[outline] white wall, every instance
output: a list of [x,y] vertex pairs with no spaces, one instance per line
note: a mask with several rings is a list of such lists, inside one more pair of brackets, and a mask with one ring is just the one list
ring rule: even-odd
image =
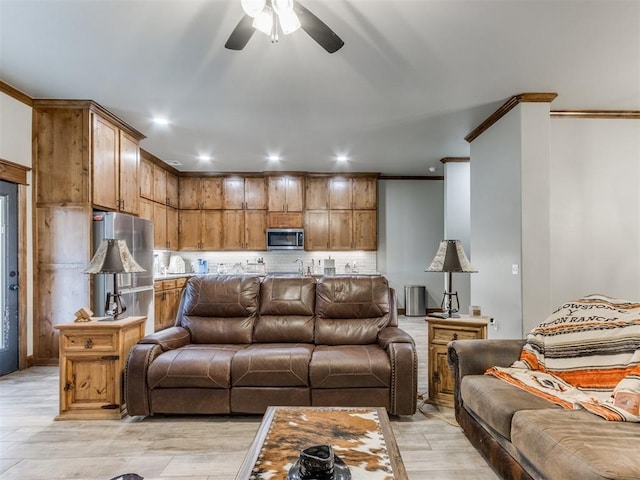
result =
[[443,290],[443,274],[425,272],[436,252],[440,242],[444,237],[444,219],[443,182],[430,180],[379,180],[378,185],[378,246],[377,269],[387,277],[392,287],[397,290],[400,309],[404,307],[404,286],[409,285],[425,285],[427,292],[427,308],[440,307]]
[[478,272],[471,275],[471,303],[481,306],[483,314],[494,317],[497,329],[490,328],[488,334],[490,338],[522,338],[522,300],[520,275],[512,275],[512,265],[522,265],[521,244],[522,205],[521,198],[521,153],[522,147],[520,115],[521,107],[517,106],[471,143],[471,248],[473,265]]
[[[28,167],[32,167],[32,108],[0,91],[0,158],[18,164]],[[27,322],[27,355],[33,355],[33,245],[32,241],[33,233],[31,220],[32,216],[32,179],[31,172],[27,172],[27,179],[28,185],[26,194],[27,198],[27,210],[26,214],[27,220],[27,272],[20,272],[21,275],[25,275],[27,279],[27,295],[28,301],[26,314]]]
[[551,164],[551,266],[552,304],[558,306],[568,300],[594,293],[600,293],[636,301],[640,300],[640,120],[561,118],[551,118],[550,126]]
[[[473,266],[473,260],[470,248],[470,162],[447,162],[444,166],[445,175],[444,188],[444,238],[452,240],[456,239],[461,241],[465,251]],[[468,314],[468,308],[471,304],[470,283],[472,274],[457,274],[452,275],[453,290],[458,292],[461,314]]]

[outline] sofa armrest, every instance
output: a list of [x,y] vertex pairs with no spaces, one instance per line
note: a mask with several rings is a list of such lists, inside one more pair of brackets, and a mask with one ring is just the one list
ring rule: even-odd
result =
[[408,343],[415,344],[414,338],[407,333],[403,330],[397,327],[387,327],[382,329],[378,335],[378,343],[382,348],[386,349],[390,343]]
[[146,336],[141,339],[137,344],[150,344],[159,345],[162,349],[162,351],[166,351],[176,349],[187,345],[191,340],[189,331],[183,327],[171,327]]
[[389,357],[391,366],[391,402],[389,413],[393,415],[412,415],[416,412],[417,400],[417,354],[414,340],[408,333],[397,327],[386,327],[378,334],[378,344],[385,349]]
[[151,414],[149,395],[147,384],[147,375],[148,369],[153,360],[163,352],[162,346],[156,344],[137,344],[133,346],[128,355],[124,375],[124,395],[127,406],[128,415],[147,415]]
[[475,340],[456,340],[449,343],[447,354],[448,362],[454,378],[454,395],[456,414],[457,419],[459,410],[462,406],[462,399],[460,395],[460,385],[463,377],[467,375],[482,375],[489,368],[495,366],[508,367],[519,358],[522,348],[526,344],[526,339],[507,339],[485,340],[479,339]]

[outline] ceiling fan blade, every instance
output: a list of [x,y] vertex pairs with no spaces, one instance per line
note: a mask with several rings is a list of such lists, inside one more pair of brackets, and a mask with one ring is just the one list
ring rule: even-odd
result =
[[343,40],[323,22],[305,7],[296,1],[294,4],[294,10],[300,21],[302,29],[321,46],[329,53],[333,53],[340,49],[344,44]]
[[225,48],[233,50],[241,50],[245,47],[255,31],[252,25],[254,19],[248,15],[244,15],[235,28],[228,39],[225,45]]

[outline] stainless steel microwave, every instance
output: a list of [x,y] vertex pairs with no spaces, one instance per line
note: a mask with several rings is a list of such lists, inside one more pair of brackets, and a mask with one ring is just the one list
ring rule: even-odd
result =
[[267,250],[300,250],[304,249],[304,229],[267,229],[266,234],[266,242]]

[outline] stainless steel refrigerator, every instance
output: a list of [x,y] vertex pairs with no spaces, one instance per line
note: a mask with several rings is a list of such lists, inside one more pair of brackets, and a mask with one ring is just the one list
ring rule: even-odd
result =
[[[153,222],[129,215],[111,212],[93,212],[93,244],[94,254],[103,239],[124,239],[133,257],[138,264],[145,269],[145,272],[118,275],[118,287],[127,310],[121,317],[136,316],[148,316],[146,332],[150,334],[153,330],[153,254],[154,238]],[[94,316],[101,317],[105,316],[105,302],[107,292],[113,292],[113,275],[94,275],[94,283],[92,305]]]

